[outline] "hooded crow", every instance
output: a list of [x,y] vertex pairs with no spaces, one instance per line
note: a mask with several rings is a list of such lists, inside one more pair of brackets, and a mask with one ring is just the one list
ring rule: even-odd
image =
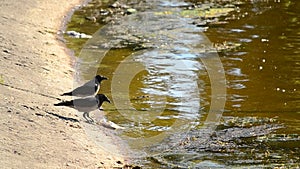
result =
[[89,122],[93,122],[94,120],[89,116],[89,112],[93,111],[97,109],[100,109],[101,105],[106,101],[106,102],[110,103],[110,100],[103,94],[98,94],[95,96],[78,99],[75,99],[70,101],[66,101],[55,104],[53,105],[58,106],[65,106],[73,108],[79,111],[80,112],[84,112],[83,117]]
[[102,80],[106,80],[109,79],[103,76],[97,75],[97,76],[83,85],[77,88],[70,92],[64,93],[60,96],[73,96],[82,97],[91,96],[97,94],[100,89],[100,85]]

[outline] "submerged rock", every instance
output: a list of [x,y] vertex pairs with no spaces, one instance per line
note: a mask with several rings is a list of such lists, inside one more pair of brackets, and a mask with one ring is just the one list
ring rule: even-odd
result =
[[[162,165],[183,168],[200,165],[202,160],[216,159],[220,159],[220,163],[225,158],[228,164],[258,164],[271,159],[275,156],[277,157],[282,156],[282,152],[276,150],[271,147],[266,140],[277,138],[292,141],[299,140],[299,136],[287,136],[281,137],[277,135],[271,134],[284,127],[279,124],[273,123],[274,121],[270,119],[269,123],[258,124],[263,121],[269,121],[266,119],[258,119],[249,118],[249,120],[244,118],[245,119],[234,119],[239,123],[241,120],[254,121],[253,126],[249,125],[237,125],[238,127],[227,126],[223,125],[218,125],[216,129],[211,128],[194,129],[186,133],[178,133],[171,136],[163,141],[159,144],[150,148],[155,155],[152,155],[149,159]],[[250,161],[248,156],[258,156]]]

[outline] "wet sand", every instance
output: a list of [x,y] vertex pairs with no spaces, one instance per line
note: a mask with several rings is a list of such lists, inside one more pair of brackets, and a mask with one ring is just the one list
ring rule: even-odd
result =
[[[0,110],[1,114],[0,123],[0,160],[1,168],[106,168],[119,167],[123,166],[126,162],[123,157],[109,152],[100,148],[91,140],[87,136],[84,130],[81,118],[77,115],[76,111],[68,108],[57,108],[52,105],[58,102],[56,98],[63,92],[71,90],[73,86],[73,75],[74,71],[72,67],[73,63],[68,51],[63,43],[61,37],[57,35],[61,32],[62,22],[67,16],[68,12],[77,5],[83,4],[83,0],[22,0],[18,1],[2,0],[0,3],[0,39],[1,43],[0,72]],[[109,139],[104,137],[105,142],[110,142]]]

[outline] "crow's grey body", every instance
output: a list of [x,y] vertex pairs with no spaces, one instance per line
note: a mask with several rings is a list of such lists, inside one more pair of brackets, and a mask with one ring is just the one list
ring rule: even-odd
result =
[[58,106],[65,106],[73,108],[81,112],[85,112],[84,113],[83,115],[86,120],[89,121],[86,117],[90,118],[91,121],[93,121],[89,116],[89,112],[93,111],[100,108],[104,101],[106,101],[110,103],[110,100],[103,94],[97,94],[96,96],[92,97],[83,98],[79,99],[75,99],[70,101],[66,101],[55,104],[53,105]]

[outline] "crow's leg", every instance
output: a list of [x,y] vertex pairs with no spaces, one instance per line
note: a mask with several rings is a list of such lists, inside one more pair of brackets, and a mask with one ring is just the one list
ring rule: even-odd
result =
[[89,116],[89,112],[85,112],[84,111],[83,116],[87,121],[88,123],[92,123],[95,121]]

